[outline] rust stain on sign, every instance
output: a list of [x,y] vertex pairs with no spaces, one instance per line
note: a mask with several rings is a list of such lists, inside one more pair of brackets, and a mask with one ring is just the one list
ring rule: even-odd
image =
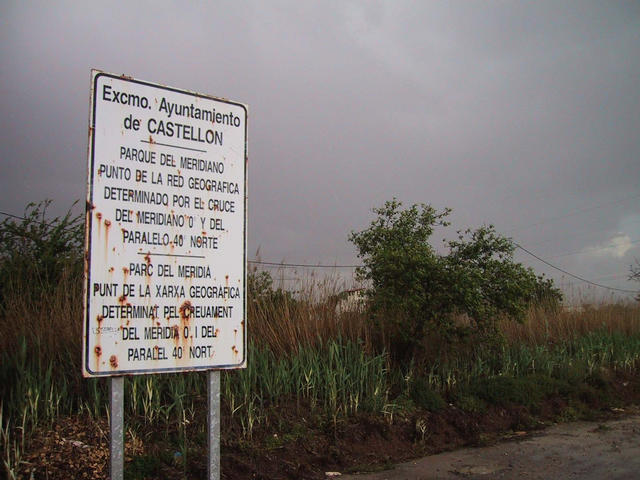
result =
[[192,304],[188,299],[181,304],[179,311],[180,317],[183,322],[188,322],[191,317],[193,314],[193,308]]

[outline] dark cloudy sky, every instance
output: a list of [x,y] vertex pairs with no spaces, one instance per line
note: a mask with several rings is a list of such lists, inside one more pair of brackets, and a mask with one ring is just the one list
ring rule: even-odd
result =
[[[261,260],[337,264],[358,262],[347,234],[369,224],[372,208],[395,196],[406,204],[423,203],[453,208],[454,230],[489,223],[547,261],[581,277],[618,288],[638,288],[626,280],[631,262],[640,255],[640,2],[624,2],[369,2],[340,1],[332,2],[39,2],[5,1],[0,4],[0,211],[21,214],[27,202],[51,197],[60,211],[85,195],[90,68],[95,68],[238,101],[249,105],[249,259],[260,246]],[[520,251],[518,259],[574,289],[573,280]]]

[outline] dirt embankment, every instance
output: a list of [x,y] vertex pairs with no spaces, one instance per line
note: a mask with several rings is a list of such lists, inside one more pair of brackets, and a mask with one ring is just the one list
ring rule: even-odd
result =
[[[614,397],[619,408],[611,408],[611,403],[600,403],[599,396],[589,396],[580,416],[596,419],[596,423],[567,423],[545,429],[556,422],[575,419],[577,412],[564,398],[557,396],[547,397],[533,417],[526,407],[515,405],[508,407],[489,406],[483,413],[471,413],[450,405],[436,412],[418,410],[405,417],[384,418],[380,416],[364,415],[331,421],[309,415],[309,409],[294,404],[275,413],[270,426],[257,428],[252,439],[244,439],[227,416],[222,418],[222,479],[248,479],[278,480],[291,479],[326,479],[326,472],[340,472],[343,479],[347,473],[378,471],[362,480],[450,478],[571,478],[640,478],[640,408],[630,406],[640,404],[640,379],[628,374],[611,379],[609,402]],[[105,419],[93,420],[84,416],[60,417],[49,427],[41,427],[29,441],[22,458],[20,473],[25,478],[56,480],[72,478],[103,479],[108,476],[108,425]],[[197,479],[206,477],[207,444],[192,437],[186,457],[165,441],[153,424],[141,429],[127,431],[125,451],[127,478],[148,479]],[[476,448],[433,456],[440,453],[471,446]],[[204,411],[200,414],[195,423],[205,422]],[[431,454],[427,459],[402,463]],[[504,439],[517,439],[515,443],[503,443]]]
[[640,479],[640,415],[636,414],[628,417],[600,422],[579,422],[557,425],[532,434],[521,432],[517,441],[505,442],[489,447],[469,448],[440,454],[401,464],[390,470],[369,474],[340,477],[346,480],[397,480],[458,479],[463,478],[488,480],[499,479],[520,479],[579,478],[585,480],[616,479]]

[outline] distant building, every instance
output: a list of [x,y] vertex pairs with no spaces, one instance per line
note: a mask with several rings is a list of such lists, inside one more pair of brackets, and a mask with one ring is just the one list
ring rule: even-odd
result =
[[584,313],[585,311],[585,306],[581,304],[567,304],[569,305],[564,305],[562,306],[562,310],[569,313]]
[[337,295],[337,299],[335,308],[336,314],[340,315],[349,312],[363,312],[366,307],[366,294],[364,288],[358,288],[356,289],[352,289],[346,290]]

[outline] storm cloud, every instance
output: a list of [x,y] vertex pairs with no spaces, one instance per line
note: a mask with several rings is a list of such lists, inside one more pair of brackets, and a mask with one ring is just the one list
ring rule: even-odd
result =
[[[631,2],[220,2],[192,5],[181,2],[8,2],[0,6],[1,211],[20,214],[26,203],[52,197],[59,212],[85,196],[90,68],[94,68],[239,101],[249,105],[249,258],[259,247],[262,260],[304,263],[353,264],[358,262],[347,234],[368,225],[372,208],[395,196],[406,204],[421,203],[453,208],[453,230],[490,224],[550,263],[582,277],[617,288],[635,288],[627,279],[629,265],[640,255],[640,187],[640,3]],[[571,288],[574,280],[520,251],[517,259]]]

